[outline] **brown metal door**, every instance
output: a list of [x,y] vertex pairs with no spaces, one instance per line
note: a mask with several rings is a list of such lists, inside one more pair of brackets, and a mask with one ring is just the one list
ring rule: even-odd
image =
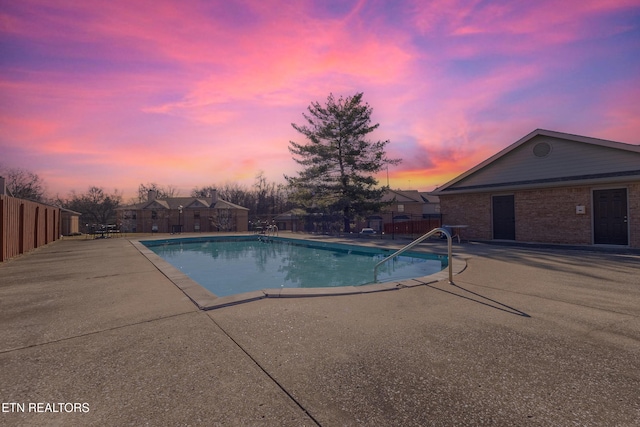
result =
[[628,244],[627,194],[627,189],[594,190],[593,194],[594,200],[594,244],[624,245]]
[[503,196],[493,196],[493,200],[492,204],[493,210],[493,239],[510,240],[515,240],[515,218],[514,195],[505,195]]

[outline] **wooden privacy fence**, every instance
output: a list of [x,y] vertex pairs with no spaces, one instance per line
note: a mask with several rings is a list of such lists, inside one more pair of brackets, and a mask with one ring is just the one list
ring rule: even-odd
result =
[[392,223],[384,223],[384,230],[385,234],[416,235],[416,234],[421,235],[441,226],[442,224],[440,215],[433,215],[435,216],[420,220],[395,221]]
[[60,235],[60,208],[31,201],[0,195],[0,234],[1,238],[0,255],[0,262],[30,251],[40,246],[45,245],[58,239]]

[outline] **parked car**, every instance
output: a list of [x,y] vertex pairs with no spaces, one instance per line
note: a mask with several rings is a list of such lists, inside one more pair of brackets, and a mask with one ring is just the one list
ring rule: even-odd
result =
[[376,231],[371,228],[363,228],[360,232],[359,234],[364,235],[371,235],[376,234]]

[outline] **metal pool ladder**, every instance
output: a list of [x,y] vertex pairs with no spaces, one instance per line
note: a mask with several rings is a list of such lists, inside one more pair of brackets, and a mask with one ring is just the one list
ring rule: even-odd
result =
[[266,231],[265,234],[267,236],[271,235],[272,237],[274,236],[278,236],[278,227],[275,225],[270,225],[272,226],[268,226]]
[[444,234],[447,238],[448,242],[448,265],[449,283],[453,283],[452,276],[452,266],[453,262],[452,257],[452,238],[450,233],[446,229],[442,228],[436,228],[410,243],[389,256],[385,258],[376,264],[374,268],[374,282],[377,282],[377,275],[378,267],[417,245],[429,237],[439,232]]
[[258,240],[262,241],[264,236],[264,241],[268,240],[269,236],[274,237],[274,236],[278,236],[278,227],[275,225],[271,225],[261,232],[263,233],[258,236]]

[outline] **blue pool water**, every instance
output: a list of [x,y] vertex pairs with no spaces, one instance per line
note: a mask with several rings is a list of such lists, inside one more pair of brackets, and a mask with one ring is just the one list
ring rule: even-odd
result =
[[[225,296],[269,288],[304,288],[349,286],[373,283],[373,270],[376,263],[392,253],[388,250],[353,245],[333,244],[282,238],[275,238],[264,241],[253,236],[241,237],[181,239],[142,242],[145,246],[217,296]],[[378,282],[399,280],[433,274],[447,267],[447,256],[429,254],[408,253],[384,264],[378,271]]]

